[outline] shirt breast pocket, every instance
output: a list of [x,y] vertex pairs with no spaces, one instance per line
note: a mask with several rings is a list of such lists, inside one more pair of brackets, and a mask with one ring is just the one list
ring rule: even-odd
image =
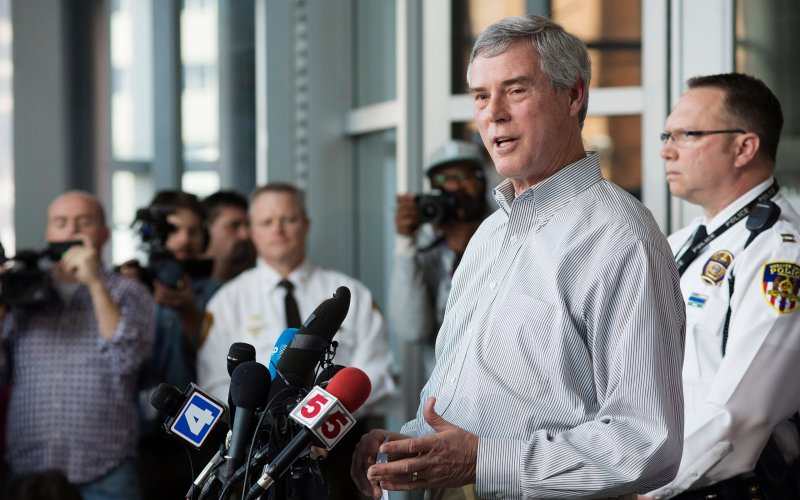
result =
[[684,377],[688,382],[697,381],[702,377],[702,367],[716,367],[721,359],[722,341],[722,334],[728,307],[726,297],[712,296],[707,299],[701,308],[690,305],[687,309],[687,337],[684,366]]

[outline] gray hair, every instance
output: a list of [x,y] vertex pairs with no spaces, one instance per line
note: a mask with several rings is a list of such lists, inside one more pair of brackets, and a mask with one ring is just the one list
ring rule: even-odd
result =
[[586,45],[576,37],[568,32],[560,25],[543,16],[530,15],[506,18],[491,25],[478,37],[473,47],[467,71],[467,82],[469,83],[473,61],[479,56],[492,57],[502,54],[512,43],[520,40],[529,39],[540,60],[541,69],[550,81],[553,88],[559,92],[570,88],[579,77],[583,80],[585,98],[579,113],[579,121],[582,128],[588,109],[588,90],[591,77],[591,66]]

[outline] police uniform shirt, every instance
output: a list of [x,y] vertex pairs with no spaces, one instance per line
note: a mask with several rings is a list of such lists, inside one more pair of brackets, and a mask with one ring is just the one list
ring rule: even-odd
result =
[[[749,233],[744,218],[711,242],[696,258],[682,275],[681,287],[686,305],[687,330],[683,374],[685,406],[685,441],[679,474],[671,483],[652,493],[655,498],[669,498],[686,490],[699,488],[752,470],[768,438],[779,423],[783,432],[789,432],[791,447],[783,446],[784,455],[797,456],[796,435],[786,420],[800,408],[800,304],[797,285],[800,278],[800,218],[781,194],[771,198],[781,209],[780,219],[769,229],[759,235],[744,249]],[[708,222],[700,217],[668,238],[674,253],[679,256],[700,224],[706,224],[709,235],[771,185],[774,179],[769,179],[741,197]],[[729,303],[729,275],[735,274],[735,288],[730,302],[732,310],[724,358],[722,352],[723,330]]]

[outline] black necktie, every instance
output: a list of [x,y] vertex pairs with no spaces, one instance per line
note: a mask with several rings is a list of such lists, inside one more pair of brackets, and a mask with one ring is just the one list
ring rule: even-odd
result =
[[287,325],[288,328],[300,328],[301,322],[298,305],[293,294],[294,285],[289,280],[283,280],[277,285],[286,289],[285,302],[285,309]]
[[693,247],[698,244],[708,236],[706,226],[701,224],[696,230],[691,240],[685,253],[681,256],[680,260],[683,261],[683,266],[679,270],[680,274],[682,275],[696,257],[699,252],[692,249]]

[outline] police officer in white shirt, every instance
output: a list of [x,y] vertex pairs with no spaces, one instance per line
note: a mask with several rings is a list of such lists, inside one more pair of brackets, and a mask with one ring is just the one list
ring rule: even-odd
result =
[[779,101],[762,81],[749,76],[735,73],[693,78],[667,120],[662,155],[666,162],[667,181],[672,195],[703,207],[704,215],[669,237],[681,274],[681,288],[686,304],[687,328],[683,375],[685,406],[685,440],[679,473],[673,482],[646,495],[655,498],[800,498],[797,482],[798,430],[793,418],[800,406],[800,312],[800,243],[798,214],[780,194],[773,174],[783,118]]
[[256,266],[226,284],[216,293],[207,306],[207,335],[198,355],[198,383],[220,398],[227,398],[230,379],[227,369],[226,353],[233,342],[245,342],[255,346],[258,361],[267,365],[277,338],[292,321],[286,317],[285,299],[288,293],[285,282],[289,282],[299,310],[299,317],[302,321],[323,301],[331,297],[339,286],[346,286],[352,291],[349,311],[341,328],[334,338],[339,343],[334,363],[358,367],[366,372],[372,383],[372,391],[365,405],[366,410],[393,392],[394,384],[391,375],[392,356],[382,315],[376,308],[370,291],[360,282],[341,273],[316,266],[306,259],[306,240],[310,226],[304,207],[302,191],[292,185],[275,183],[258,188],[251,197],[250,215],[252,237],[259,257]]
[[[245,342],[255,346],[258,361],[267,365],[278,336],[288,327],[297,327],[323,301],[330,298],[339,286],[345,286],[351,290],[351,299],[347,317],[333,339],[339,343],[333,363],[361,368],[370,378],[372,389],[368,400],[356,414],[362,430],[366,428],[362,416],[375,415],[379,404],[395,390],[391,370],[393,358],[383,317],[375,305],[372,294],[362,283],[339,272],[318,267],[306,260],[306,241],[311,223],[305,211],[303,192],[293,185],[274,183],[256,189],[250,200],[251,235],[258,255],[256,267],[246,271],[225,285],[216,293],[207,306],[207,337],[198,354],[198,383],[220,398],[226,398],[230,381],[227,369],[226,353],[233,342]],[[347,473],[353,448],[360,433],[354,429],[333,451],[323,466],[330,498],[355,498],[358,492]],[[319,492],[307,494],[316,497]]]

